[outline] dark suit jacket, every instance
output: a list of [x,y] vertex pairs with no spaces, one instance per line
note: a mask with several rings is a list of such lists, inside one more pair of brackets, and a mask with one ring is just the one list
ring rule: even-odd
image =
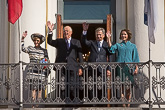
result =
[[[82,35],[81,42],[82,40],[82,43],[86,45],[90,50],[90,55],[88,59],[88,62],[107,62],[107,56],[108,58],[110,54],[108,50],[108,43],[105,41],[103,41],[102,48],[101,48],[99,52],[98,50],[98,45],[96,39],[95,41],[91,40],[87,40],[87,36],[86,35]],[[101,72],[101,69],[99,69],[99,72]]]
[[88,48],[89,46],[90,51],[90,55],[88,59],[89,62],[107,62],[107,56],[111,55],[110,54],[108,50],[108,43],[105,41],[103,41],[102,47],[100,51],[98,51],[98,45],[96,39],[95,41],[91,40],[87,40],[86,35],[82,35],[82,43],[86,45]]
[[68,51],[67,46],[65,39],[60,39],[52,40],[52,34],[48,34],[48,39],[47,37],[48,43],[48,44],[56,48],[57,50],[57,55],[55,61],[55,63],[67,63],[68,69],[71,70],[76,70],[80,68],[79,63],[78,65],[77,58],[81,64],[83,62],[82,53],[82,48],[79,40],[78,40],[71,38],[70,47]]

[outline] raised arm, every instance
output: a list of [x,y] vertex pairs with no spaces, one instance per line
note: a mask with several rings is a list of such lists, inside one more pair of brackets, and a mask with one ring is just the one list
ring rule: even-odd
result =
[[89,23],[88,25],[85,21],[82,25],[83,27],[83,31],[88,31]]
[[87,32],[89,25],[89,23],[88,25],[85,21],[82,25],[83,29],[81,41],[87,46],[90,47],[91,43],[92,42],[88,41],[86,37],[87,37]]
[[23,32],[22,36],[21,41],[24,42],[24,40],[27,35],[27,31]]
[[109,30],[107,33],[106,32],[108,46],[111,47],[112,46],[111,39],[111,35]]
[[23,52],[28,53],[29,51],[28,47],[24,47],[24,40],[27,35],[27,31],[23,32],[21,40],[21,47]]
[[54,24],[49,21],[47,21],[47,25],[49,29],[50,32],[52,32],[54,28]]
[[56,40],[52,40],[53,32],[52,32],[54,28],[54,24],[49,21],[47,21],[47,24],[49,31],[47,40],[49,45],[56,47],[57,47],[57,41]]

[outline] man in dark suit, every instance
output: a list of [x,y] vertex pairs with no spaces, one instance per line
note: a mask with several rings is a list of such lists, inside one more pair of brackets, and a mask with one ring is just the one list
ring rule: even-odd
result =
[[[105,32],[104,28],[98,28],[95,30],[95,34],[96,40],[92,41],[94,40],[87,40],[87,32],[89,25],[90,24],[84,23],[83,24],[83,32],[81,40],[82,40],[82,43],[86,45],[90,50],[90,54],[88,60],[88,62],[105,62],[109,61],[106,59],[108,58],[110,54],[108,50],[108,44],[105,40],[104,42]],[[95,70],[94,68],[90,67],[89,70],[90,70],[89,75],[90,76],[94,78],[95,81],[97,79],[95,78],[101,77],[103,82],[104,81],[105,81],[107,77],[111,75],[110,69],[109,68],[105,69],[104,69],[101,67],[97,67],[97,69]],[[94,93],[98,88],[93,87],[95,88],[92,89],[97,89],[92,91],[94,92],[92,93],[91,91],[90,95],[93,95],[92,98],[96,96],[94,95],[99,95],[97,97],[100,99],[103,97],[101,96],[106,97],[106,91],[102,90],[97,92],[99,93],[98,94]],[[96,72],[94,71],[97,71],[97,75]],[[92,97],[90,96],[88,96],[90,97]],[[101,92],[102,91],[104,92]]]
[[[67,67],[65,70],[64,68],[61,70],[63,75],[64,74],[67,78],[68,79],[64,79],[68,82],[71,81],[71,78],[73,82],[76,81],[77,75],[78,72],[79,76],[82,75],[82,70],[79,65],[78,62],[78,60],[80,64],[81,63],[83,62],[82,54],[82,50],[81,46],[80,41],[72,38],[72,28],[69,26],[65,26],[64,29],[63,33],[64,37],[65,38],[61,39],[52,40],[52,37],[53,33],[52,33],[54,26],[54,24],[51,24],[49,20],[47,23],[47,27],[48,26],[50,32],[49,32],[47,40],[49,45],[50,45],[56,48],[57,49],[57,53],[55,63],[67,63]],[[72,99],[77,96],[73,93],[70,95],[74,95],[74,97],[70,96],[71,98]],[[68,85],[66,88],[68,89],[69,87],[69,89],[72,88]],[[68,96],[63,97],[65,98],[66,97],[70,97]],[[67,94],[69,93],[64,92]],[[67,69],[67,74],[66,72]]]

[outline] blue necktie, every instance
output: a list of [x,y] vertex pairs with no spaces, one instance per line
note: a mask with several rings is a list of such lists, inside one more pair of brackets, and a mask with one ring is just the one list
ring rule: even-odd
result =
[[98,51],[100,51],[101,47],[101,42],[98,42]]
[[69,51],[70,46],[69,45],[68,39],[67,41],[67,48]]

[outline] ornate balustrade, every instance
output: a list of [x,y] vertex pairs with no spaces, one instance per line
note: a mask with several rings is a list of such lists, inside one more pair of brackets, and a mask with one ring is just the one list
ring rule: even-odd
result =
[[[44,105],[48,105],[61,106],[66,105],[91,106],[95,105],[101,106],[131,104],[131,106],[138,106],[141,104],[156,105],[156,104],[160,105],[165,103],[165,97],[164,93],[165,85],[164,69],[165,63],[157,62],[151,62],[140,63],[118,63],[114,62],[108,63],[84,63],[80,65],[84,73],[80,76],[77,71],[68,70],[68,65],[64,63],[56,64],[58,63],[41,64],[37,64],[23,63],[22,73],[20,75],[20,63],[14,64],[0,64],[0,90],[1,92],[0,97],[0,105],[18,105],[22,104],[26,106],[27,105],[39,104]],[[32,97],[32,91],[36,89],[36,98]],[[135,75],[134,72],[136,66],[138,66],[138,74]],[[106,72],[107,70],[111,70],[111,76],[108,76]],[[40,90],[42,93],[41,98],[37,96]],[[22,98],[20,93],[22,92]],[[20,89],[22,86],[23,90]],[[19,79],[22,78],[22,81]]]

